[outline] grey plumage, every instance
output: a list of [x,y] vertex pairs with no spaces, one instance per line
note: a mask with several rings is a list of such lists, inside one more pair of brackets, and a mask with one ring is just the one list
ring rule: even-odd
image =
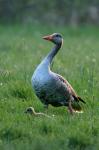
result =
[[37,96],[41,101],[43,104],[48,106],[50,104],[57,107],[60,106],[68,106],[69,110],[71,113],[73,112],[72,103],[73,102],[75,101],[78,105],[80,109],[81,108],[79,104],[77,103],[79,102],[81,98],[77,96],[76,92],[74,90],[68,82],[61,76],[51,71],[50,68],[51,63],[54,57],[57,53],[61,47],[63,40],[61,35],[57,33],[51,34],[53,35],[42,37],[45,39],[53,42],[55,45],[54,47],[44,59],[38,66],[34,72],[32,78],[32,85],[35,92]]

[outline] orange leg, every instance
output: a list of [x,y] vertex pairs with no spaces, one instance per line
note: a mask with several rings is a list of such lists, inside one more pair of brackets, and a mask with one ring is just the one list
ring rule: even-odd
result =
[[73,109],[71,105],[71,100],[69,100],[68,106],[68,110],[73,116]]

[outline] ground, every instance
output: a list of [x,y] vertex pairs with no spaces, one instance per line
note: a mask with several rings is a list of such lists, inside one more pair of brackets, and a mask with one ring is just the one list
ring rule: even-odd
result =
[[[5,150],[44,150],[56,150],[95,150],[99,149],[99,141],[98,143],[99,135],[99,70],[99,27],[81,27],[77,28],[63,27],[51,27],[40,25],[1,25],[0,28],[0,149]],[[87,103],[82,105],[84,112],[83,114],[75,114],[72,116],[68,113],[67,108],[63,107],[57,108],[50,106],[46,113],[42,104],[35,95],[31,85],[31,77],[36,67],[44,57],[50,50],[52,48],[53,44],[49,42],[42,39],[42,36],[53,33],[54,32],[60,32],[63,36],[64,42],[63,46],[58,54],[55,58],[52,65],[52,70],[60,74],[69,81],[77,92],[82,98]],[[28,106],[33,106],[37,112],[44,112],[51,116],[54,114],[55,116],[54,118],[36,117],[24,114],[24,112]]]

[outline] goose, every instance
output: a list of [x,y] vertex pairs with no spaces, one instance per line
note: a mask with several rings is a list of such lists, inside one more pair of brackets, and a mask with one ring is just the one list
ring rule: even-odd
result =
[[59,33],[54,33],[50,35],[48,35],[43,37],[43,39],[50,41],[54,43],[54,46],[48,54],[41,62],[37,67],[34,72],[32,76],[31,83],[32,81],[32,86],[36,95],[46,108],[48,108],[49,104],[55,107],[64,106],[68,107],[67,108],[71,115],[72,114],[75,112],[82,112],[82,109],[79,103],[80,102],[86,103],[85,102],[80,96],[79,97],[73,88],[67,80],[66,80],[60,75],[52,71],[51,71],[50,67],[53,59],[60,49],[63,44],[63,39],[61,34]]

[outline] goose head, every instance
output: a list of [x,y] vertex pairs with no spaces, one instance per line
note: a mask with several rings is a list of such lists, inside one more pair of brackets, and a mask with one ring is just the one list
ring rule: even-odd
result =
[[63,39],[61,34],[59,33],[54,33],[50,35],[48,35],[43,37],[43,39],[50,41],[57,45],[59,45],[63,43]]

